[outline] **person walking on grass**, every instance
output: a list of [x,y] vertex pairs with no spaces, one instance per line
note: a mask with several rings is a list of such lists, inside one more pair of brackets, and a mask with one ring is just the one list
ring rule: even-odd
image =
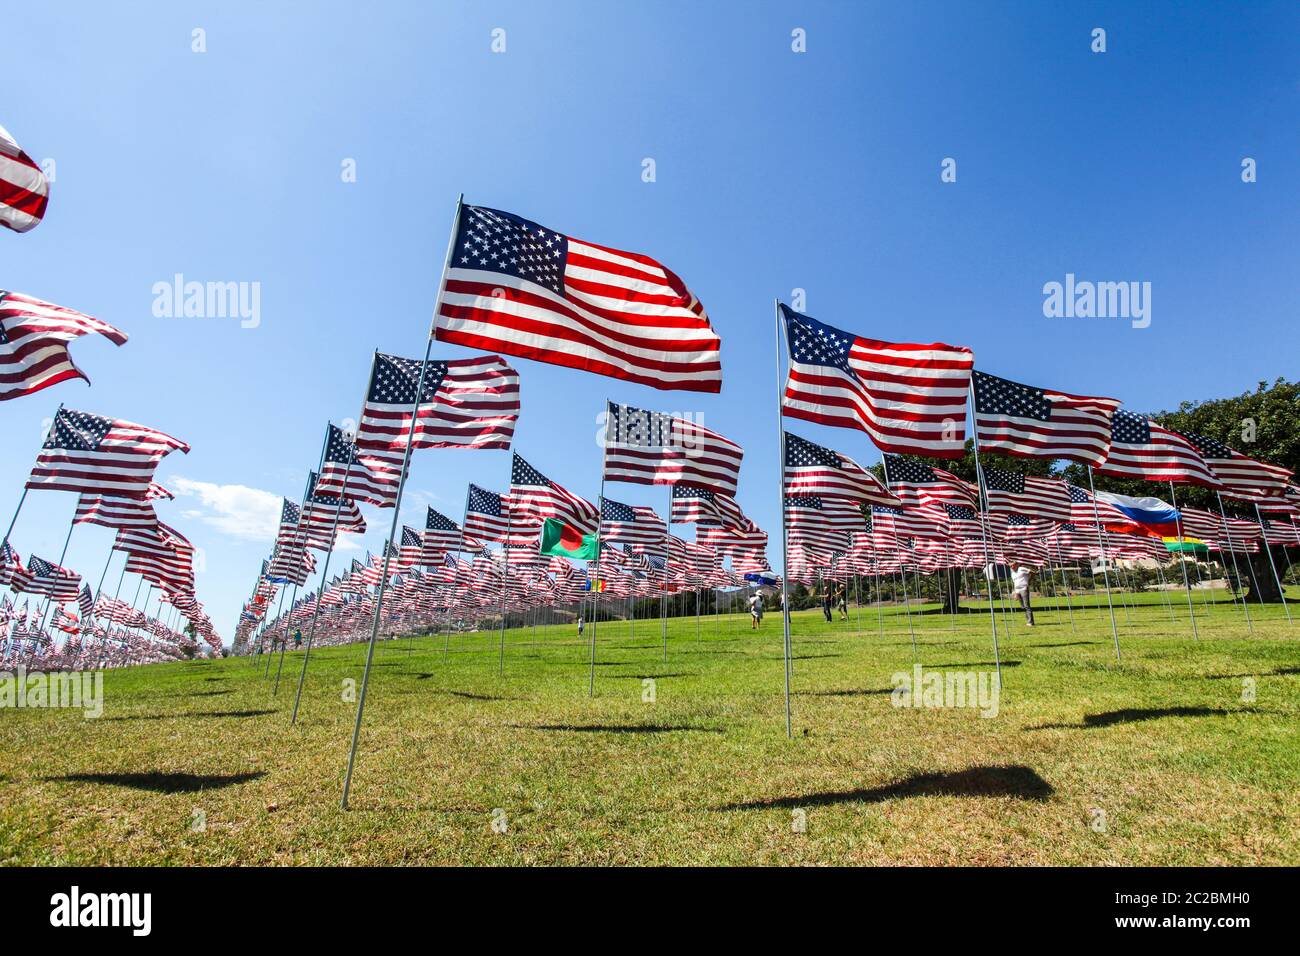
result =
[[1019,565],[1012,573],[1013,591],[1013,599],[1019,602],[1025,612],[1027,626],[1034,627],[1034,622],[1029,590],[1035,572],[1026,565]]
[[848,619],[847,608],[847,598],[846,585],[841,584],[838,589],[837,596],[837,605],[840,615],[840,620],[845,623]]
[[748,603],[751,616],[751,629],[758,629],[761,623],[763,608],[762,596],[757,593],[755,593],[750,596]]
[[826,585],[823,590],[822,605],[825,620],[828,624],[833,622],[833,595],[830,586]]
[[585,626],[584,616],[579,615],[577,619],[577,632],[580,639],[583,634]]

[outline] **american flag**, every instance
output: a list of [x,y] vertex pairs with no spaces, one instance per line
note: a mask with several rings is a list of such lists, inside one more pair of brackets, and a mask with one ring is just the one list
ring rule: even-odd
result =
[[476,550],[482,547],[482,542],[465,535],[456,523],[431,507],[427,509],[425,530],[422,535],[422,548],[420,564],[430,568],[438,565],[447,552]]
[[77,600],[81,583],[80,575],[33,555],[29,557],[23,587],[14,589],[34,594],[47,596],[55,604]]
[[887,454],[883,458],[886,479],[890,491],[906,505],[932,504],[939,505],[954,504],[975,507],[978,503],[978,492],[976,487],[950,473],[913,460]]
[[833,426],[856,428],[864,431],[879,448],[887,452],[919,454],[942,458],[961,457],[964,452],[967,396],[974,356],[969,349],[941,344],[897,344],[856,336],[782,306],[790,355],[790,366],[783,403],[784,415]]
[[603,497],[602,504],[600,535],[602,543],[637,545],[652,549],[658,549],[655,553],[662,553],[667,526],[663,520],[649,507],[629,505]]
[[164,456],[175,449],[187,454],[191,446],[159,431],[132,423],[60,407],[27,482],[27,488],[147,499],[150,494],[155,469]]
[[1120,408],[1113,415],[1110,447],[1106,459],[1095,469],[1098,474],[1165,482],[1190,483],[1215,488],[1223,487],[1196,448],[1187,438],[1135,413]]
[[735,495],[743,451],[741,447],[715,432],[689,420],[609,402],[604,443],[604,476],[605,480],[649,484],[684,484],[711,489],[730,495]]
[[943,508],[936,506],[924,506],[904,507],[872,505],[872,531],[884,532],[899,537],[909,537],[935,541],[948,540],[948,516]]
[[4,128],[0,126],[0,225],[19,233],[28,231],[40,223],[46,211],[49,187],[44,173]]
[[767,534],[755,526],[752,530],[738,531],[716,526],[698,525],[696,531],[697,542],[714,549],[718,554],[731,560],[733,569],[742,573],[770,569],[765,554],[768,541]]
[[78,596],[78,604],[83,617],[88,619],[92,615],[94,608],[94,599],[87,584],[83,584]]
[[420,532],[404,525],[402,531],[397,557],[399,569],[405,570],[425,563],[423,559],[423,542]]
[[866,520],[859,505],[841,498],[828,498],[816,495],[800,494],[787,494],[785,500],[786,534],[788,546],[820,547],[847,551],[850,532],[865,529]]
[[122,498],[104,495],[80,494],[73,519],[74,523],[89,523],[113,528],[132,527],[155,527],[158,521],[152,501],[160,499],[170,500],[174,497],[171,492],[156,483],[152,482],[147,499]]
[[295,540],[299,537],[298,528],[301,515],[301,511],[298,505],[287,498],[282,498],[282,508],[277,536],[277,543]]
[[508,534],[510,522],[509,511],[503,507],[503,500],[501,495],[470,483],[468,491],[464,533],[486,543],[504,542]]
[[731,529],[742,530],[752,527],[752,522],[744,514],[734,498],[705,488],[676,484],[672,486],[670,519],[672,523],[697,523],[714,524]]
[[673,273],[652,258],[583,242],[506,212],[468,205],[462,207],[435,333],[440,340],[602,374],[661,389],[718,392],[721,387],[720,343],[700,302]]
[[1111,417],[1120,404],[1118,400],[1100,397],[1077,396],[1021,384],[974,370],[973,375],[977,434],[981,451],[998,452],[1018,457],[1059,458],[1077,461],[1092,467],[1100,464],[1106,457],[1110,443]]
[[529,518],[539,521],[548,517],[560,519],[571,525],[581,534],[596,534],[599,517],[599,512],[593,504],[573,494],[544,476],[515,452],[512,461],[511,487],[509,510],[512,524],[534,524]]
[[[307,547],[330,551],[335,542],[335,532],[361,534],[366,531],[366,523],[356,502],[350,498],[316,493],[311,495],[305,500],[301,511],[300,526],[305,536],[304,542]],[[308,488],[316,487],[320,481],[315,473],[311,473],[308,482]]]
[[126,571],[136,573],[169,591],[192,592],[194,588],[193,547],[180,533],[160,522],[155,528],[125,528],[118,531],[113,548],[127,553]]
[[[86,334],[99,333],[120,347],[128,340],[126,335],[108,324],[84,314],[19,293],[0,290],[0,401],[30,394],[72,378],[90,379],[71,361],[67,343]],[[0,152],[0,167],[4,164]]]
[[345,497],[383,507],[391,507],[395,504],[404,451],[358,450],[355,444],[341,428],[329,424],[325,453],[315,489],[315,494]]
[[1272,496],[1259,500],[1257,504],[1261,511],[1290,516],[1300,515],[1300,487],[1289,483],[1283,496]]
[[786,432],[785,437],[784,494],[845,498],[875,504],[898,505],[900,500],[890,493],[873,474],[863,469],[849,457]]
[[[509,449],[520,410],[519,378],[515,370],[494,354],[466,359],[428,362],[414,434],[414,448]],[[405,449],[424,362],[376,352],[367,394],[355,440],[358,448],[388,451]]]
[[1294,473],[1287,468],[1255,460],[1236,451],[1218,440],[1198,434],[1174,432],[1192,444],[1205,462],[1213,476],[1219,480],[1227,493],[1235,495],[1241,493],[1245,496],[1259,495],[1270,496],[1285,494]]
[[1071,501],[1063,480],[1028,476],[1020,473],[991,468],[982,468],[989,511],[993,513],[1027,515],[1064,523],[1071,520]]
[[943,504],[943,510],[948,520],[947,527],[948,533],[955,538],[983,538],[983,531],[978,512],[972,507],[967,505]]

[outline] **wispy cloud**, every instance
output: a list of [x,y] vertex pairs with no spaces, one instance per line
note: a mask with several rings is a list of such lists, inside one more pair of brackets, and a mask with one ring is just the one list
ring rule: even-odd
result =
[[168,486],[180,497],[197,498],[196,507],[187,508],[183,515],[198,520],[231,537],[252,541],[266,541],[273,539],[278,529],[281,506],[281,496],[262,490],[234,484],[222,485],[175,476],[169,479]]

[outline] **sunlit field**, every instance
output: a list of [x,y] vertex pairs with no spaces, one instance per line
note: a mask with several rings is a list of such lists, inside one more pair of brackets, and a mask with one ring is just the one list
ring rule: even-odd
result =
[[147,666],[106,674],[104,716],[89,720],[72,710],[0,710],[0,862],[28,864],[1110,864],[1300,864],[1300,625],[1289,627],[1280,607],[1252,608],[1253,634],[1224,593],[1213,606],[1196,594],[1199,640],[1192,638],[1185,594],[1143,594],[1115,604],[1123,659],[1118,663],[1104,601],[1075,597],[1072,613],[1040,597],[1036,628],[1006,609],[998,617],[1003,684],[995,706],[895,707],[895,673],[970,672],[987,687],[994,660],[988,609],[952,617],[927,606],[849,607],[849,621],[826,624],[819,610],[794,614],[793,739],[786,738],[780,619],[770,613],[756,633],[740,614],[669,620],[666,658],[659,621],[603,622],[597,628],[595,695],[588,696],[589,647],[569,625],[509,630],[503,656],[497,630],[383,642],[377,647],[349,812],[338,807],[365,645],[314,650],[297,726],[289,723],[302,653],[287,653],[276,694],[277,661],[242,659]]

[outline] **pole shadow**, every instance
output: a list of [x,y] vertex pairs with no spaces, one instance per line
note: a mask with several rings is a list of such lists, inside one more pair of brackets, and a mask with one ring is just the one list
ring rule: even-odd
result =
[[45,782],[68,783],[88,783],[117,786],[157,793],[191,793],[209,789],[218,789],[255,780],[267,775],[265,771],[258,771],[224,775],[214,774],[202,775],[186,773],[166,773],[154,771],[130,773],[84,773],[42,778]]
[[955,772],[917,773],[885,786],[839,791],[829,791],[727,804],[716,808],[723,811],[785,808],[789,809],[846,804],[875,804],[891,800],[924,797],[955,797],[1008,798],[1041,802],[1050,798],[1055,789],[1033,769],[1022,765],[978,766]]

